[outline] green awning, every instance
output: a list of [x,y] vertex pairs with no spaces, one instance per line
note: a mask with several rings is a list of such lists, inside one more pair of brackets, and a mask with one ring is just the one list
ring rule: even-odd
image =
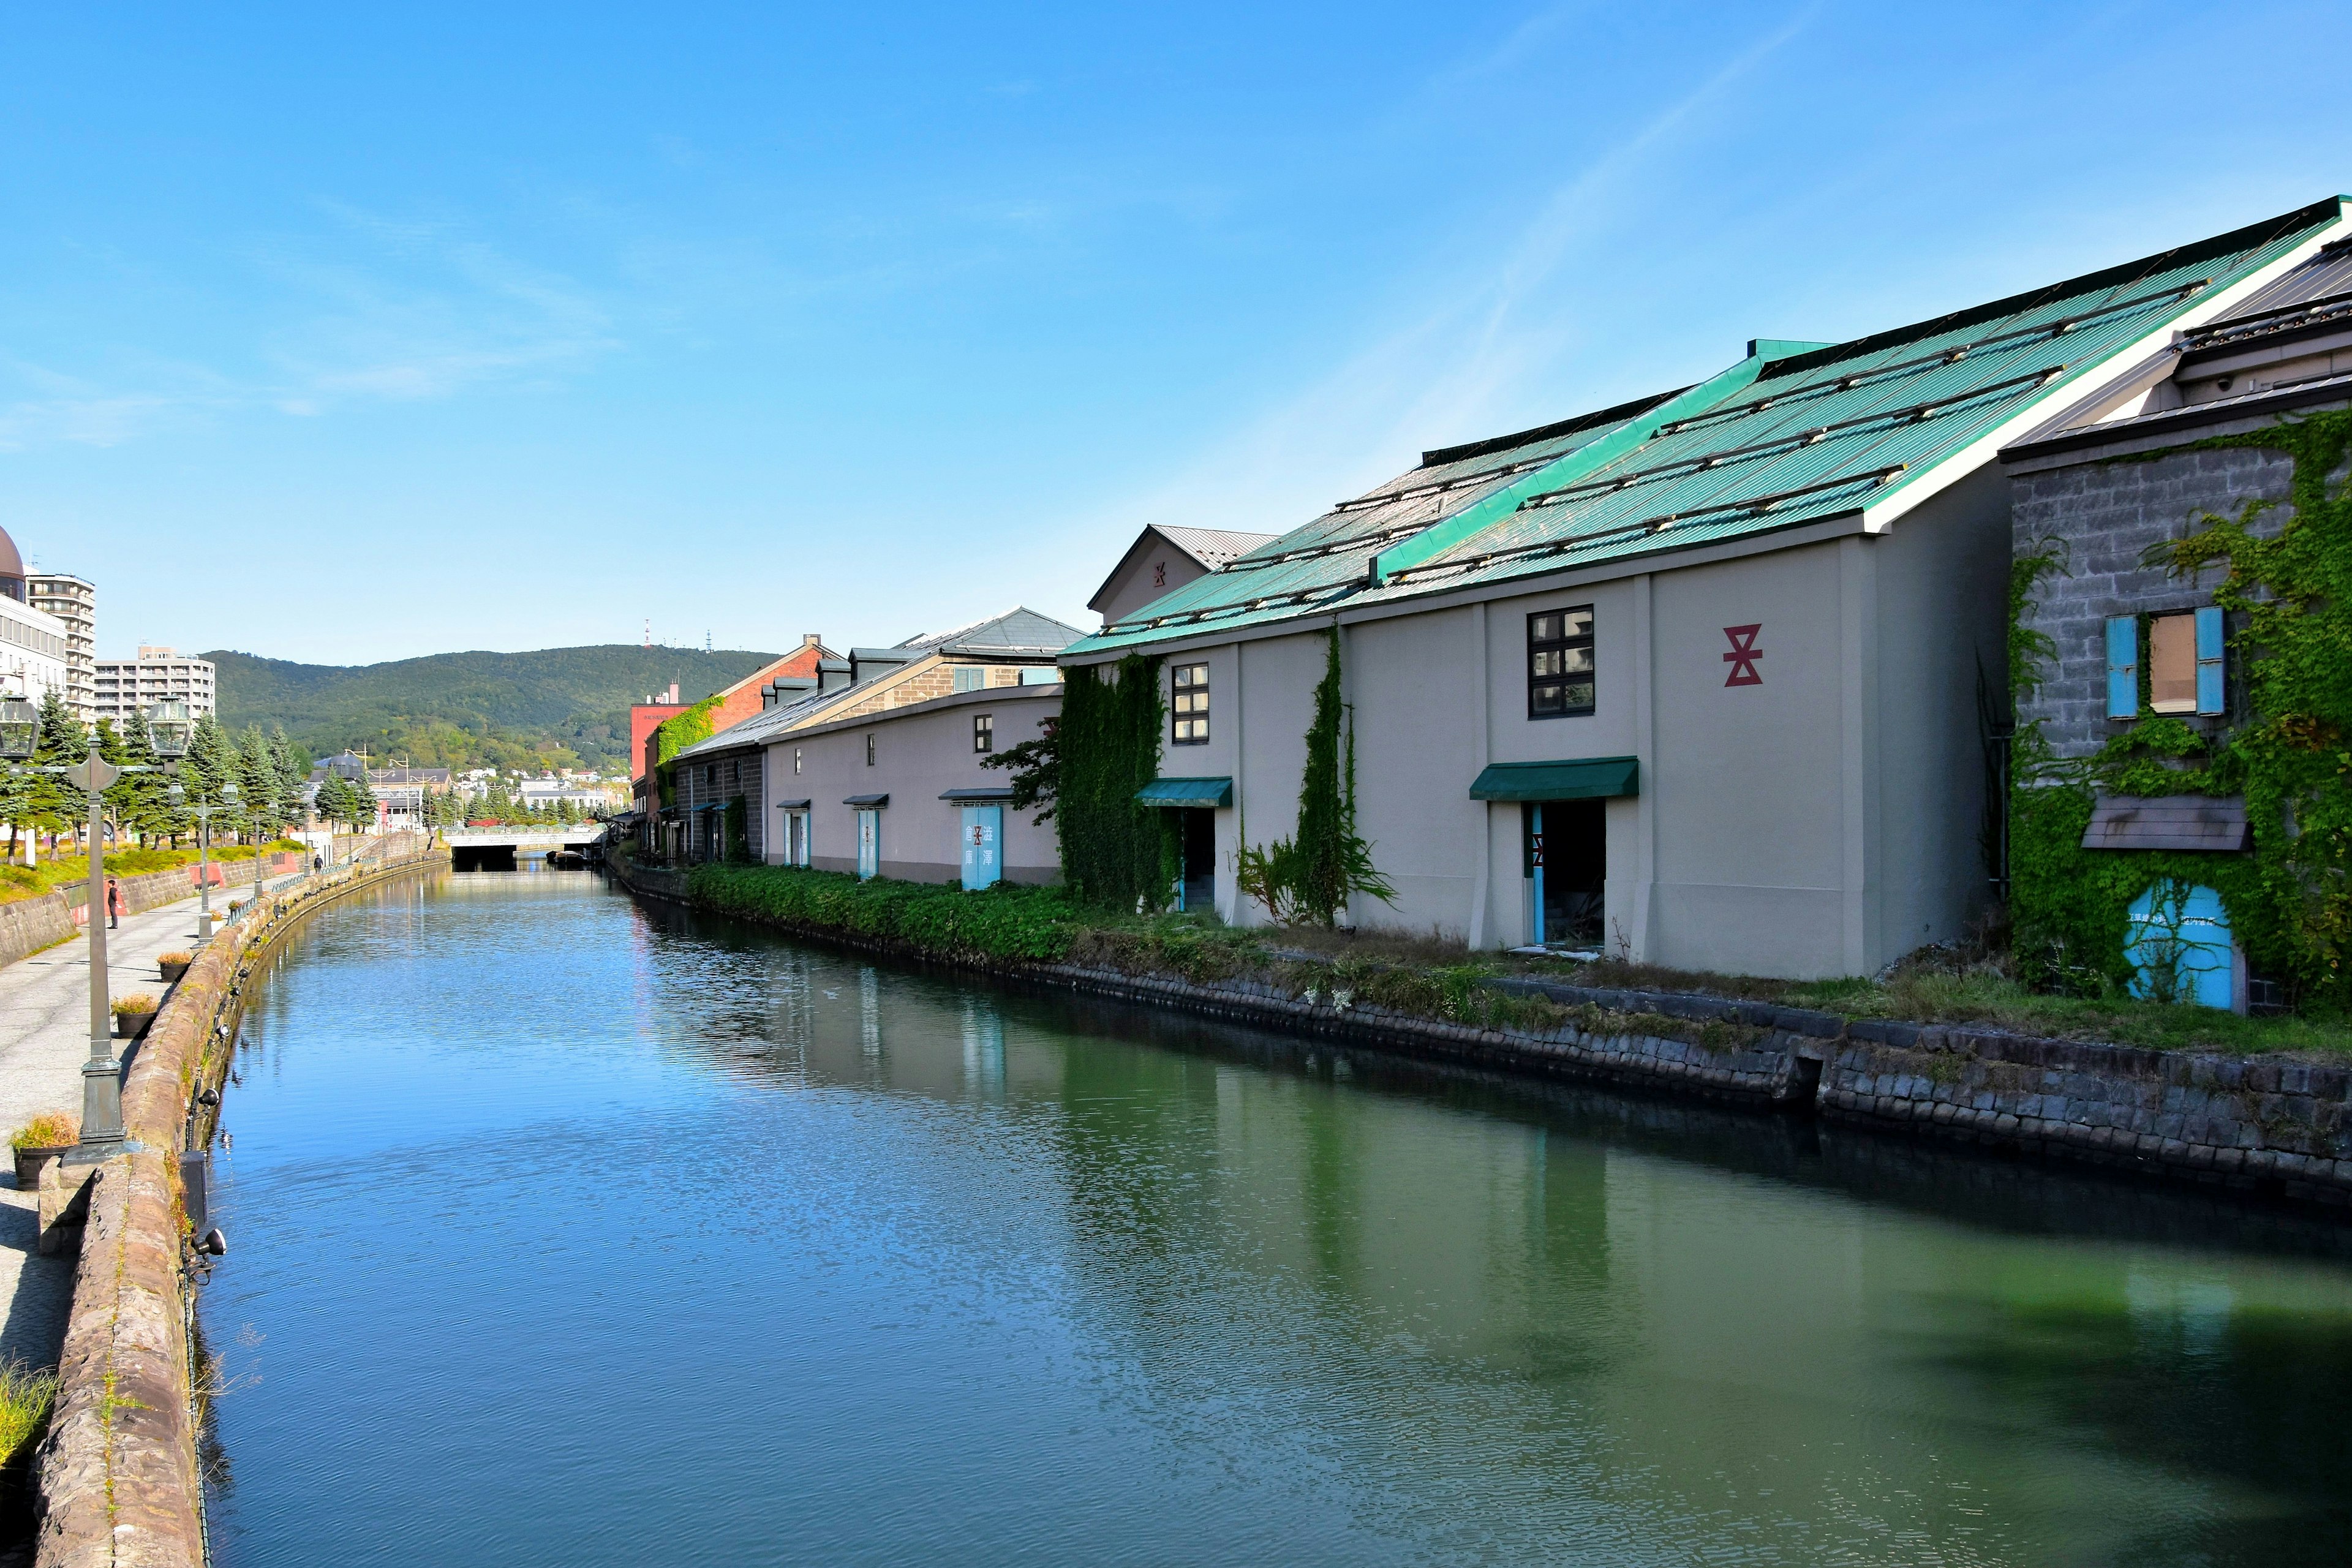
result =
[[1486,766],[1470,786],[1472,799],[1507,802],[1529,802],[1633,796],[1638,794],[1638,760],[1633,757],[1496,763]]
[[1139,792],[1134,799],[1145,806],[1166,808],[1208,808],[1230,806],[1232,800],[1232,781],[1229,777],[1158,778]]

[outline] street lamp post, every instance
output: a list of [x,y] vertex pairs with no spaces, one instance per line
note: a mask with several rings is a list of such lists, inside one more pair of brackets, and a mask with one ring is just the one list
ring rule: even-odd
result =
[[[80,1142],[68,1159],[79,1163],[103,1158],[127,1142],[121,1117],[121,1065],[113,1056],[107,952],[104,793],[126,772],[150,771],[142,764],[118,766],[102,758],[94,735],[83,763],[53,770],[87,794],[89,802],[89,868],[85,882],[89,966],[90,1057],[83,1067],[84,1089]],[[38,713],[22,698],[0,701],[0,756],[13,763],[30,759],[37,748]],[[160,708],[150,735],[158,757],[175,757],[184,750],[185,725],[173,726]]]
[[219,803],[185,806],[186,792],[183,786],[174,784],[170,790],[170,800],[174,809],[186,809],[199,820],[199,909],[197,938],[200,942],[209,940],[213,931],[213,919],[209,904],[208,848],[210,818],[217,811],[234,816],[239,804],[239,793],[236,784],[231,781],[224,784]]

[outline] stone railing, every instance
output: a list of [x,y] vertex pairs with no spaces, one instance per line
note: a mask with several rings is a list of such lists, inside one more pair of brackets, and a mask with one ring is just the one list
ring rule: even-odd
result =
[[[440,856],[422,835],[404,835],[347,864],[268,892],[205,945],[130,1059],[123,1089],[123,1119],[132,1147],[100,1164],[44,1173],[44,1223],[82,1219],[83,1235],[50,1428],[37,1455],[41,1500],[36,1547],[38,1568],[197,1568],[205,1559],[188,1326],[194,1302],[178,1156],[193,1125],[199,1150],[209,1138],[209,1121],[192,1122],[194,1098],[225,1073],[255,962],[311,910],[356,889],[439,862]],[[79,1182],[79,1194],[48,1189]]]

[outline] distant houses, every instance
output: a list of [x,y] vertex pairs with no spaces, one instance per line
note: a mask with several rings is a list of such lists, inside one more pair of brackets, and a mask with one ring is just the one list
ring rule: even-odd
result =
[[[1765,340],[1706,380],[1508,435],[1427,451],[1416,467],[1279,537],[1153,527],[1123,550],[1093,603],[1105,623],[1088,635],[1025,611],[765,681],[759,709],[676,752],[671,797],[646,819],[646,846],[674,859],[745,858],[914,879],[1086,879],[1087,854],[1001,815],[1005,776],[978,763],[1066,710],[1157,717],[1061,735],[1062,778],[1130,779],[1117,800],[1086,802],[1087,834],[1129,837],[1112,858],[1165,872],[1134,896],[1250,925],[1305,907],[1283,879],[1340,876],[1338,919],[1499,946],[1603,953],[1677,968],[1799,977],[1874,973],[1926,944],[1961,942],[2006,900],[2048,984],[2094,977],[2241,1005],[2315,984],[2315,934],[2352,921],[2307,827],[2345,815],[2344,784],[2259,763],[2263,745],[2318,754],[2352,720],[2352,674],[2311,652],[2300,687],[2264,663],[2270,640],[2303,635],[2263,606],[2301,590],[2256,545],[2304,527],[2304,554],[2332,563],[2347,546],[2332,474],[2352,437],[2310,417],[2352,402],[2352,235],[2338,197],[2208,240],[1840,344]],[[975,872],[968,849],[993,837],[996,866]]]

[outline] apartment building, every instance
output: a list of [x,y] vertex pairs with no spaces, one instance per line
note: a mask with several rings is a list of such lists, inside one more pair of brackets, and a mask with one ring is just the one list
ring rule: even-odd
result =
[[86,724],[95,720],[95,589],[93,584],[68,574],[35,573],[26,577],[26,600],[31,606],[57,618],[65,627],[67,677],[66,701],[75,717]]
[[172,647],[142,646],[134,660],[97,661],[94,666],[94,718],[109,718],[121,726],[133,709],[152,708],[157,702],[172,699],[186,703],[193,718],[216,711],[215,667],[209,660],[180,655]]

